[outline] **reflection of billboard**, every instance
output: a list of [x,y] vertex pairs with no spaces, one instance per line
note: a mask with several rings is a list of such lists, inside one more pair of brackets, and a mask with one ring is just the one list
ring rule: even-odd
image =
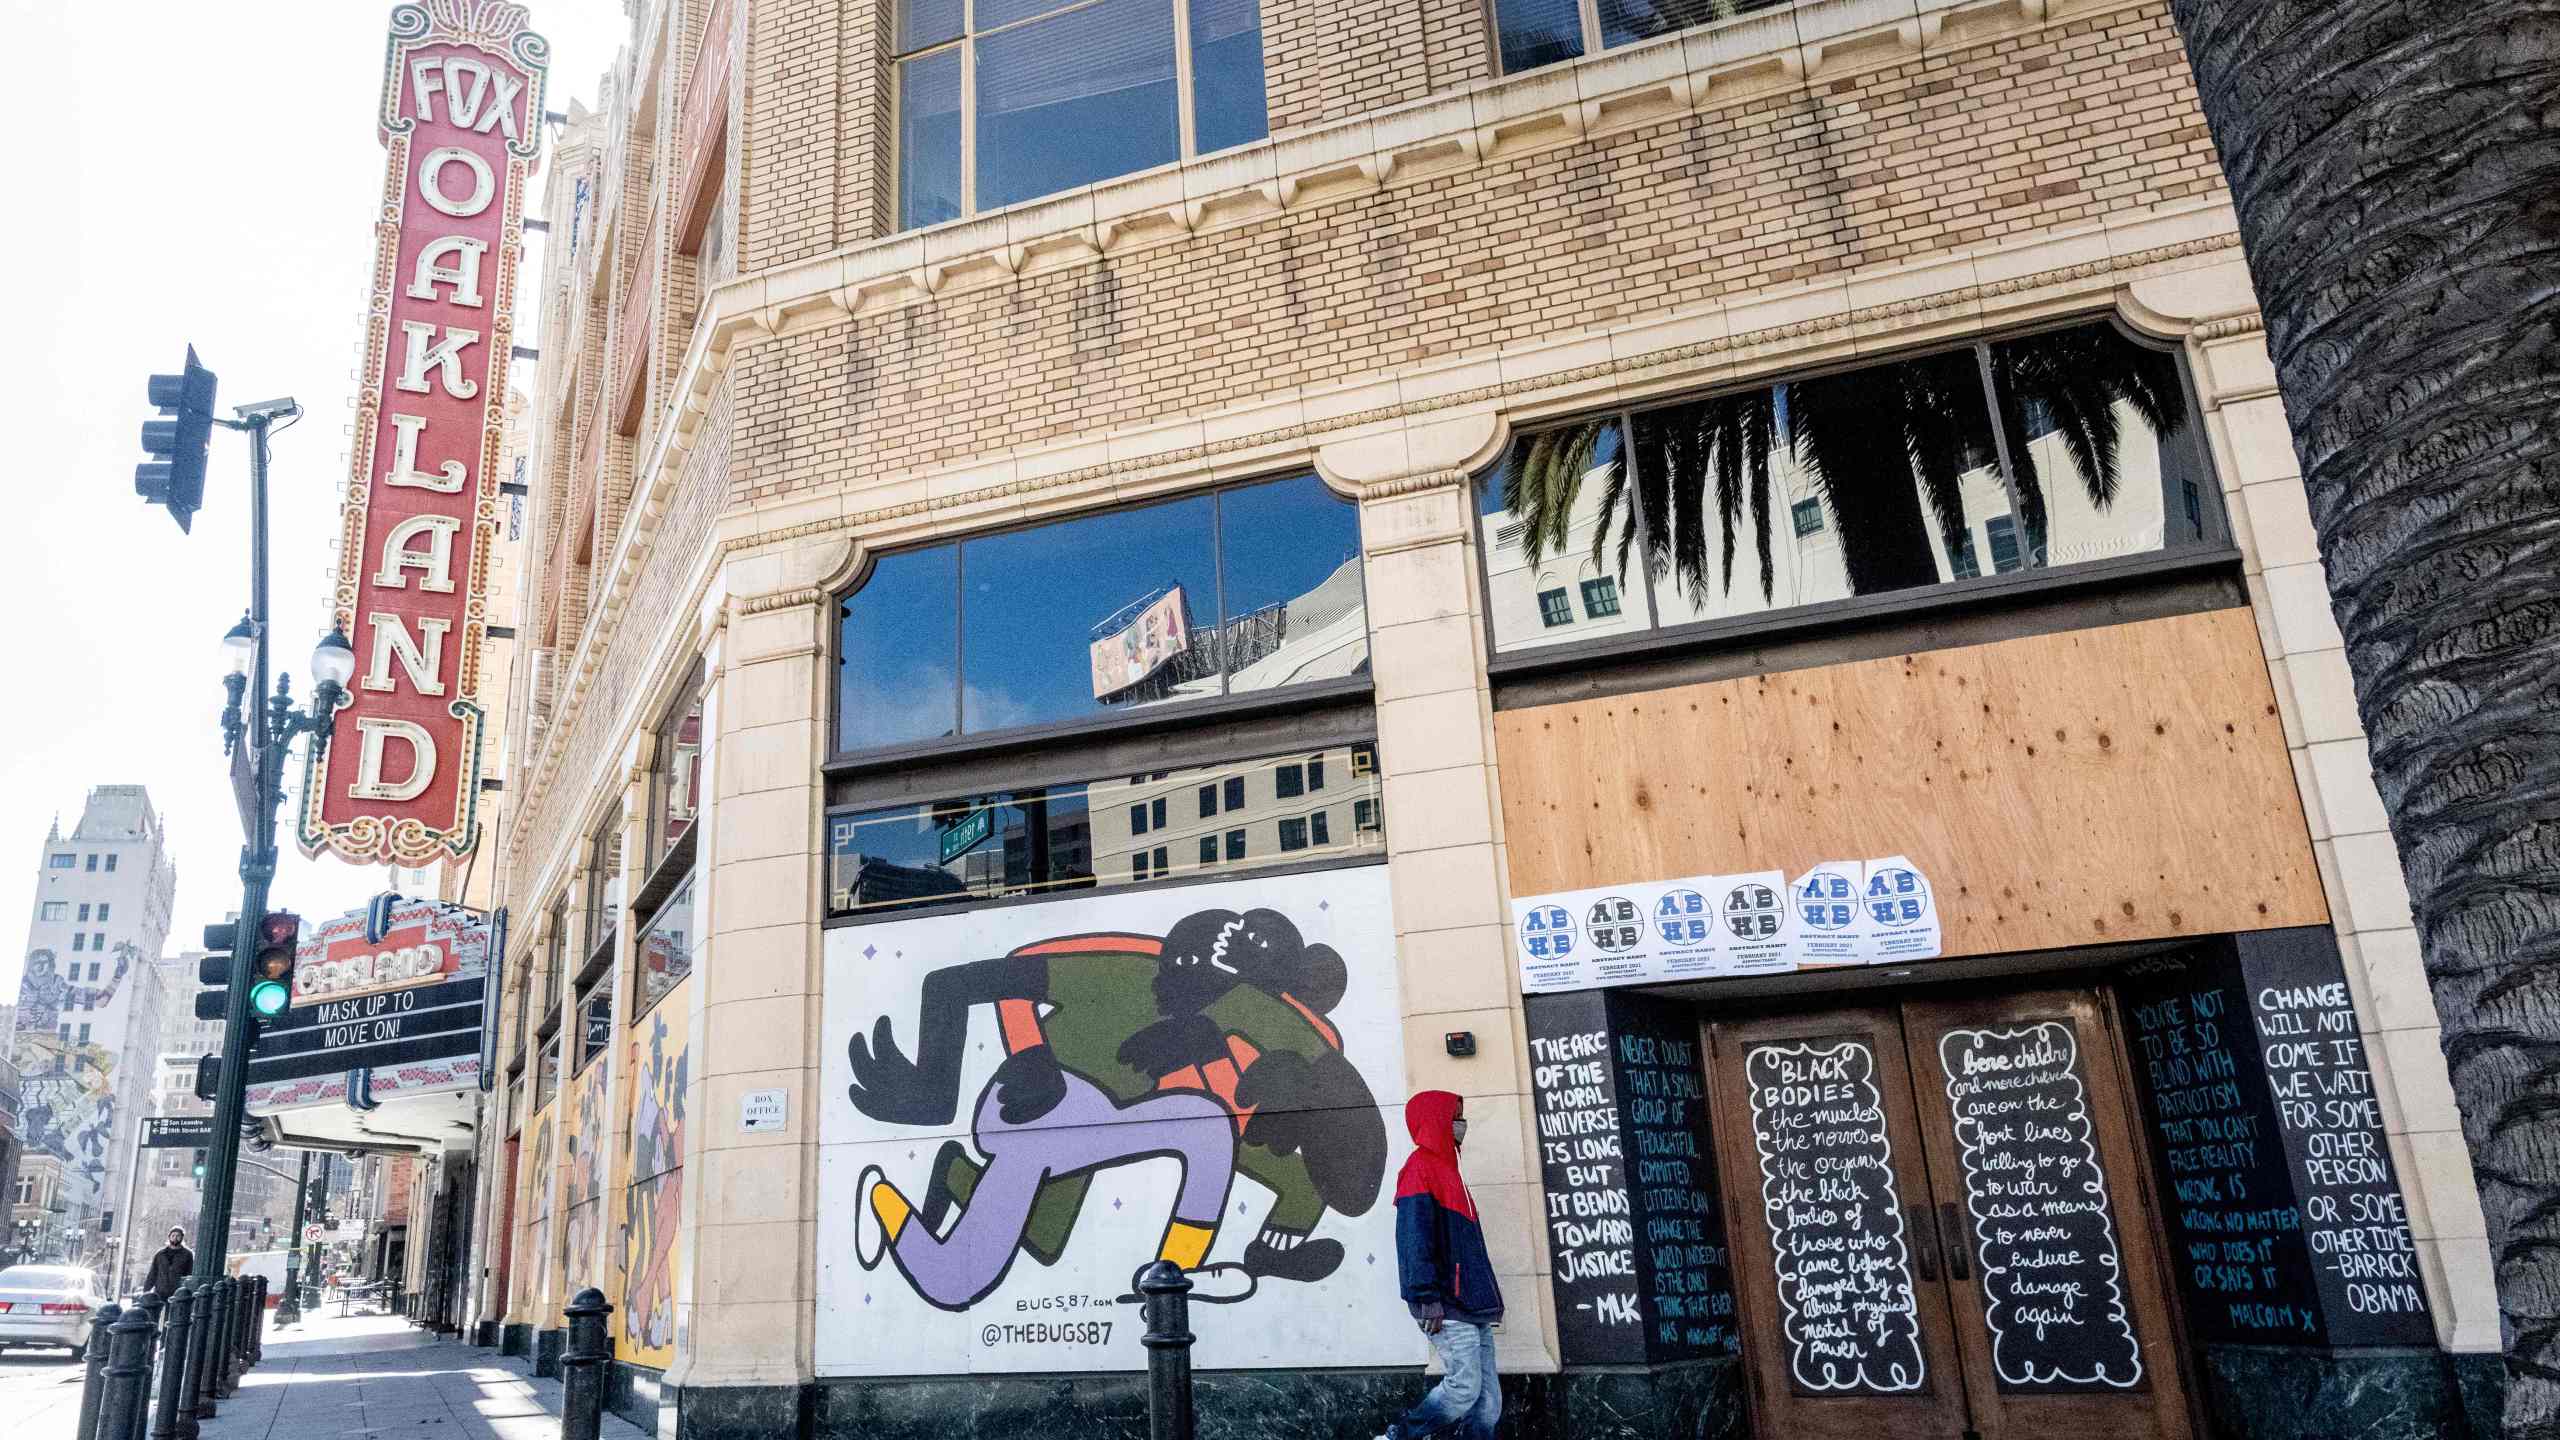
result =
[[1092,693],[1099,700],[1141,683],[1187,650],[1190,640],[1184,592],[1178,584],[1146,606],[1118,630],[1091,643]]

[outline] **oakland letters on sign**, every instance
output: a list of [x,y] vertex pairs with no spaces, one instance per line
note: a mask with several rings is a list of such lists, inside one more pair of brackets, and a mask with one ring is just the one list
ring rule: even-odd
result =
[[477,844],[483,710],[479,698],[489,552],[498,525],[498,474],[524,182],[538,151],[547,42],[527,29],[526,8],[493,0],[426,0],[393,9],[379,125],[388,154],[366,349],[334,612],[358,660],[348,698],[309,764],[298,836],[307,852],[329,849],[352,861],[417,865]]

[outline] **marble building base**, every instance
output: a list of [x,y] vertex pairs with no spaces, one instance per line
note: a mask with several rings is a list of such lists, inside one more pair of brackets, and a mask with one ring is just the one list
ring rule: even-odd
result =
[[2329,1350],[2242,1346],[2209,1346],[2205,1348],[2206,1414],[2217,1440],[2325,1440],[2348,1436],[2393,1440],[2497,1440],[2505,1379],[2498,1355],[2454,1355],[2432,1350]]

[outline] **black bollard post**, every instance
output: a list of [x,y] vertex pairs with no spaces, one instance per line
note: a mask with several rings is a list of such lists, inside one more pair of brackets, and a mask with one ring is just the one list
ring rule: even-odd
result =
[[1140,1269],[1133,1284],[1142,1297],[1145,1326],[1142,1342],[1148,1353],[1150,1440],[1193,1440],[1195,1429],[1190,1351],[1195,1339],[1188,1328],[1188,1296],[1194,1286],[1175,1263],[1160,1259]]
[[266,1302],[268,1284],[267,1277],[262,1274],[253,1278],[251,1289],[247,1354],[249,1365],[253,1366],[263,1360],[263,1334],[265,1326]]
[[181,1425],[185,1440],[197,1440],[201,1420],[212,1418],[215,1412],[207,1395],[204,1379],[211,1347],[216,1341],[213,1313],[214,1294],[212,1277],[195,1277],[195,1287],[191,1301],[192,1323],[182,1390]]
[[96,1440],[104,1380],[111,1344],[110,1329],[121,1318],[122,1308],[110,1300],[94,1317],[86,1354],[86,1371],[80,1407],[75,1425],[75,1440]]
[[239,1388],[248,1342],[247,1310],[250,1288],[249,1277],[241,1276],[229,1281],[225,1366],[222,1378],[222,1390],[225,1397],[236,1394]]
[[224,1353],[230,1316],[228,1298],[231,1282],[228,1277],[216,1277],[202,1292],[206,1311],[198,1317],[204,1324],[202,1363],[198,1371],[199,1419],[212,1419],[218,1414],[218,1404],[225,1394],[222,1382]]
[[126,1311],[111,1330],[111,1352],[97,1423],[97,1440],[128,1440],[137,1416],[143,1412],[150,1362],[151,1329],[140,1305]]
[[241,1394],[241,1371],[248,1369],[248,1275],[230,1281],[230,1368],[223,1372],[223,1394]]
[[561,1440],[599,1440],[604,1405],[604,1364],[611,1354],[606,1320],[613,1308],[599,1290],[592,1287],[580,1290],[565,1309],[568,1324],[562,1361],[564,1387]]
[[188,1367],[194,1303],[192,1277],[180,1280],[168,1302],[163,1330],[160,1372],[153,1419],[148,1432],[149,1440],[199,1440],[191,1416],[182,1420],[182,1413],[190,1408],[184,1386],[191,1377]]
[[108,1437],[102,1436],[102,1440],[146,1440],[150,1416],[152,1368],[157,1359],[163,1332],[162,1317],[166,1303],[155,1291],[145,1290],[137,1296],[133,1311],[141,1316],[148,1327],[143,1359],[144,1371],[138,1400],[128,1421],[128,1427],[120,1436]]

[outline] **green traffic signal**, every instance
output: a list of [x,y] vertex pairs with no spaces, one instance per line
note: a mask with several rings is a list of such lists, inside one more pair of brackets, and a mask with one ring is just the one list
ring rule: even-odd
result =
[[284,982],[276,980],[262,980],[251,986],[250,1003],[254,1013],[263,1018],[272,1018],[281,1014],[287,1009],[290,999],[289,989]]

